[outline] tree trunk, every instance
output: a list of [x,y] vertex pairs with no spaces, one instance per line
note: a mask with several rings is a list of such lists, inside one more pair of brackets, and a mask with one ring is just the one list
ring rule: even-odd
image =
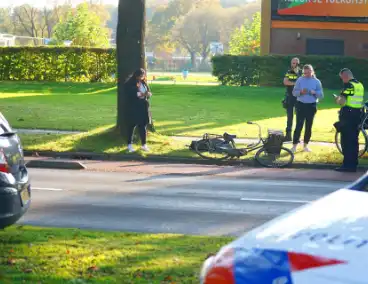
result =
[[196,52],[190,52],[191,62],[193,72],[194,70],[195,72],[197,67],[196,58]]
[[126,130],[128,125],[130,122],[129,118],[126,114],[129,107],[126,103],[126,95],[124,91],[124,83],[129,76],[136,70],[140,68],[145,68],[145,50],[144,46],[146,13],[145,8],[145,0],[119,0],[118,15],[118,20],[116,37],[117,49],[117,76],[118,80],[117,103],[117,129],[123,137],[127,136]]

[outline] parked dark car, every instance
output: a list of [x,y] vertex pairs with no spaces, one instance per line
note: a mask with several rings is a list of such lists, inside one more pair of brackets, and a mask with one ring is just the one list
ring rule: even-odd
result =
[[27,211],[31,202],[31,191],[30,180],[26,166],[20,139],[15,131],[13,131],[10,125],[4,116],[0,112],[0,229],[3,229],[17,222]]

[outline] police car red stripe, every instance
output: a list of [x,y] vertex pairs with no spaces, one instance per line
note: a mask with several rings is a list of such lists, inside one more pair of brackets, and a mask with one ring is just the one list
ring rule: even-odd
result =
[[332,265],[344,264],[347,262],[343,261],[334,259],[330,259],[311,255],[298,253],[288,252],[288,257],[290,265],[291,271],[293,272],[320,267]]
[[293,284],[292,273],[325,266],[345,264],[347,262],[341,260],[331,259],[301,253],[280,251],[279,250],[259,249],[231,248],[226,248],[217,255],[213,260],[211,267],[204,278],[203,284],[259,284],[261,280],[264,283],[272,283],[277,279],[282,279],[288,283]]

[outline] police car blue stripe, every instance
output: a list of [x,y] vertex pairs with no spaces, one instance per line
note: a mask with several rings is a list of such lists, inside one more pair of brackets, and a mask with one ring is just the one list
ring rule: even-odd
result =
[[255,249],[235,248],[234,261],[234,276],[236,284],[254,284],[265,283],[281,284],[285,283],[292,284],[292,279],[290,265],[287,252],[273,250]]

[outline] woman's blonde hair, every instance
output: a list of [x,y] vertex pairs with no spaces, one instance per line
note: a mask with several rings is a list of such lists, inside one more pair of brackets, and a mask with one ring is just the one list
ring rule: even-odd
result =
[[312,70],[311,71],[312,73],[312,77],[316,77],[314,69],[312,65],[311,64],[307,64],[303,66],[303,70],[306,69]]

